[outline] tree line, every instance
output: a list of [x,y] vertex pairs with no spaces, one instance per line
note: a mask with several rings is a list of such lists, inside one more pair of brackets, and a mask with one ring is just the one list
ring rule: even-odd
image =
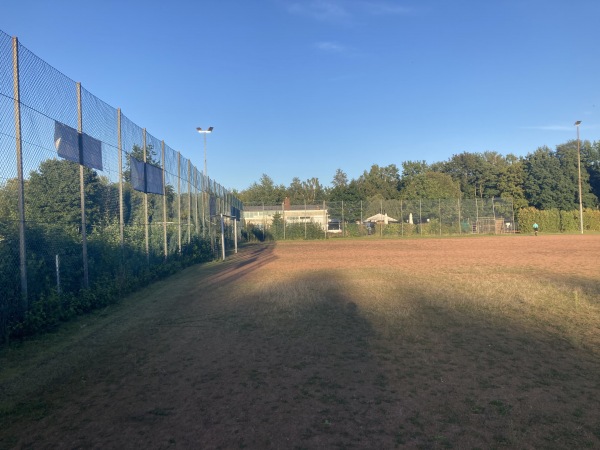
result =
[[[532,207],[541,210],[557,209],[566,211],[577,209],[579,204],[577,139],[559,145],[553,150],[546,146],[541,147],[521,158],[513,154],[502,155],[494,151],[479,153],[465,152],[454,155],[445,161],[429,164],[424,161],[403,161],[400,169],[395,163],[384,167],[374,164],[357,178],[349,180],[347,175],[341,168],[337,169],[329,186],[323,185],[319,179],[314,177],[303,181],[295,176],[289,186],[277,185],[269,175],[263,174],[258,181],[236,194],[245,203],[281,204],[287,196],[293,204],[310,204],[323,201],[362,201],[378,199],[390,200],[395,199],[413,200],[421,199],[474,198],[511,198],[515,208]],[[600,142],[580,141],[582,201],[584,208],[597,208],[600,204]]]

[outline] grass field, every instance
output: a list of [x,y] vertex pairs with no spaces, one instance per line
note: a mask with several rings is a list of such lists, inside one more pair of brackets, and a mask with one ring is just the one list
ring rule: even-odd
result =
[[600,448],[600,236],[525,236],[399,240],[375,239],[292,242],[246,247],[226,262],[192,267],[109,308],[64,326],[58,332],[0,350],[0,448],[388,448],[537,448],[559,449]]

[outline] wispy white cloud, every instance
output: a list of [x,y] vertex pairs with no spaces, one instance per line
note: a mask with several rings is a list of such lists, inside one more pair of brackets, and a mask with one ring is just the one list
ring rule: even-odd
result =
[[326,52],[337,53],[341,53],[345,51],[346,47],[337,43],[333,42],[323,41],[325,42],[319,42],[315,44],[316,48],[322,51]]
[[[376,17],[396,15],[406,15],[414,11],[389,0],[307,0],[303,1],[297,0],[283,0],[288,13],[297,15],[324,22],[340,24],[350,27],[362,18],[367,17]],[[332,54],[334,53],[346,56],[358,56],[356,51],[336,42],[330,41],[321,41],[314,44],[314,47],[319,51]]]
[[291,13],[305,16],[322,21],[338,21],[347,19],[350,17],[350,13],[341,1],[334,0],[314,0],[310,1],[289,3],[287,10]]
[[411,8],[399,5],[394,2],[383,0],[308,0],[303,2],[297,1],[288,4],[287,8],[288,12],[308,17],[322,21],[330,21],[345,22],[350,21],[356,17],[365,15],[376,16],[405,15],[414,12]]
[[380,16],[389,15],[403,15],[412,13],[414,11],[412,9],[404,6],[399,5],[393,2],[379,1],[361,1],[356,4],[369,14],[374,15]]

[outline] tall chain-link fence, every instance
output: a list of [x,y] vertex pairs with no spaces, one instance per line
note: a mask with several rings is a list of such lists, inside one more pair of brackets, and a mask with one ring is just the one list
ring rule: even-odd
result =
[[406,236],[515,233],[516,229],[514,212],[512,200],[491,198],[481,199],[467,199],[413,200],[384,200],[345,202],[329,202],[295,203],[287,201],[277,205],[261,203],[244,203],[244,225],[252,238],[295,239],[311,239],[373,235],[388,236]]
[[[58,303],[65,302],[65,294],[114,288],[124,292],[135,280],[150,281],[157,269],[176,261],[206,259],[218,254],[218,246],[234,242],[242,204],[231,193],[199,171],[189,160],[122,114],[120,110],[108,105],[22,46],[17,39],[0,32],[0,292],[0,341],[6,338],[11,326],[23,320],[32,308],[49,308],[49,298]],[[66,310],[87,307],[72,300],[70,305],[51,306]]]

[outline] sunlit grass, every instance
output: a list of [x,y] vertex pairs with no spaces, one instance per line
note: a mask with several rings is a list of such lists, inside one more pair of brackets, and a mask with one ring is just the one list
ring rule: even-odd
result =
[[[458,321],[486,320],[499,324],[516,324],[534,330],[556,333],[576,346],[596,351],[600,349],[600,334],[597,327],[600,322],[600,289],[591,282],[586,288],[575,287],[559,282],[550,282],[545,274],[539,274],[477,270],[435,274],[414,274],[388,267],[356,270],[330,270],[311,273],[306,271],[301,278],[296,272],[288,277],[282,274],[245,286],[243,293],[245,302],[251,305],[257,320],[266,323],[284,318],[312,320],[305,316],[318,305],[332,301],[353,302],[377,332],[396,334],[422,328],[423,314],[431,314],[431,308],[454,313],[447,320]],[[435,317],[437,321],[444,321],[443,315]]]

